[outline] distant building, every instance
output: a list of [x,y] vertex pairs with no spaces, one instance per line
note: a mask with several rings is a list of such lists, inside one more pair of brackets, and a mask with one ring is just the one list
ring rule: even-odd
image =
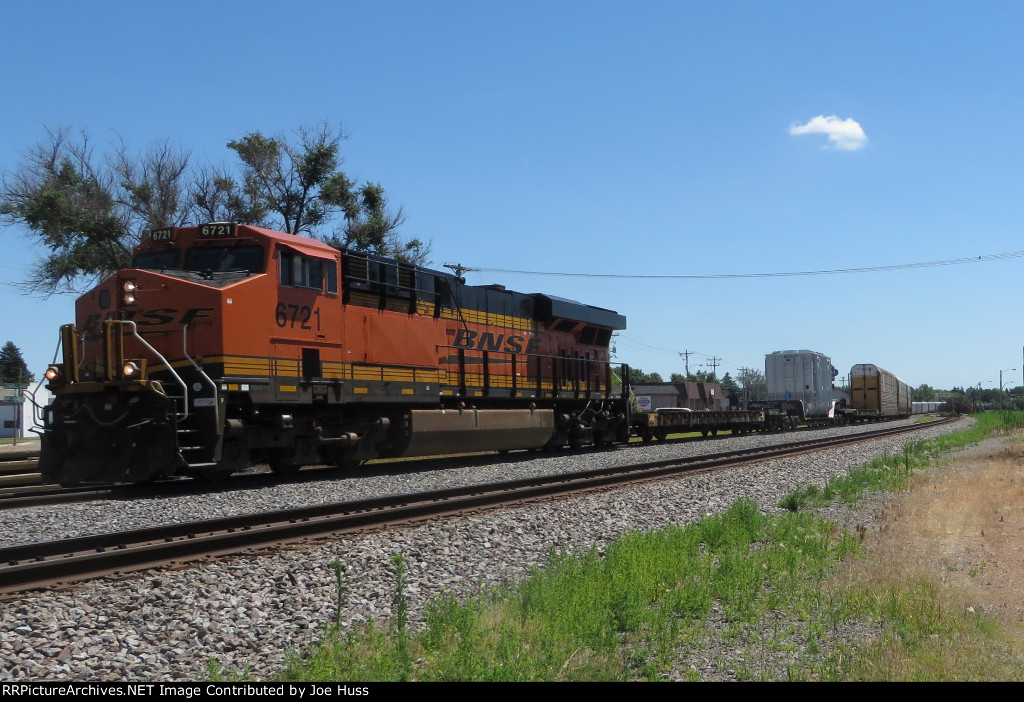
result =
[[664,382],[662,383],[639,383],[631,385],[631,390],[636,397],[641,411],[648,411],[663,408],[687,408],[693,410],[729,410],[729,399],[723,392],[718,383],[681,382]]
[[38,435],[30,430],[34,428],[41,428],[41,420],[37,419],[38,413],[30,398],[35,399],[35,405],[41,408],[47,405],[52,399],[51,393],[41,384],[25,386],[20,386],[12,384],[1,384],[0,389],[0,438],[7,439],[33,437]]
[[24,424],[23,411],[24,403],[20,393],[22,386],[2,384],[0,388],[0,438],[12,438],[16,436],[16,431],[19,438],[24,435],[22,428]]

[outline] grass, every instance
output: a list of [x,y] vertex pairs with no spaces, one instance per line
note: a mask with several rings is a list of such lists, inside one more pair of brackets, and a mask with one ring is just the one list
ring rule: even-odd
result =
[[934,439],[905,444],[901,454],[875,458],[867,464],[845,475],[833,479],[823,488],[812,485],[789,494],[780,505],[792,511],[827,506],[837,499],[851,504],[870,491],[894,491],[904,488],[915,473],[925,469],[938,457],[969,445],[975,444],[990,435],[1004,433],[1024,424],[1024,413],[1018,412],[980,413],[973,427],[967,430],[939,436]]
[[[19,446],[26,445],[28,448],[30,444],[38,447],[40,440],[37,436],[22,438],[20,436],[17,440],[17,445]],[[0,445],[12,445],[14,442],[14,438],[0,438]]]
[[[543,567],[518,584],[462,602],[449,597],[430,603],[423,629],[409,632],[401,614],[387,628],[372,624],[358,632],[333,629],[323,643],[304,656],[293,658],[279,679],[286,681],[331,680],[615,681],[660,679],[687,641],[698,638],[712,616],[724,616],[741,627],[755,623],[768,611],[811,594],[807,587],[856,548],[856,540],[836,532],[833,525],[810,514],[795,514],[776,519],[761,514],[754,503],[742,500],[723,513],[686,527],[670,527],[656,532],[629,534],[601,552],[595,549],[576,557],[552,551]],[[401,558],[395,557],[396,599],[402,591]]]
[[[808,487],[782,501],[789,511],[768,516],[750,501],[738,501],[725,512],[690,525],[628,535],[604,548],[577,555],[554,552],[523,581],[461,601],[449,596],[429,603],[422,627],[411,628],[405,597],[405,559],[397,554],[392,563],[395,586],[391,620],[346,629],[341,626],[346,591],[341,563],[332,563],[338,578],[338,615],[320,642],[304,653],[293,654],[277,678],[282,681],[620,681],[704,678],[706,655],[725,656],[714,661],[714,668],[740,680],[1024,680],[1021,642],[926,570],[909,567],[904,553],[891,562],[863,556],[859,539],[807,509],[837,501],[854,501],[868,492],[901,489],[941,454],[1024,425],[1024,413],[986,413],[970,430],[908,445],[901,454],[877,460],[820,488]],[[974,579],[984,568],[983,564],[967,574]]]

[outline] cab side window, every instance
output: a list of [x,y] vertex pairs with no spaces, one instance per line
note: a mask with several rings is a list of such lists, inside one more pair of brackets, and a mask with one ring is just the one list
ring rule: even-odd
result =
[[338,289],[337,264],[333,259],[324,259],[313,257],[309,257],[290,251],[280,250],[279,255],[279,265],[280,285],[285,286],[324,290],[330,294],[336,294]]

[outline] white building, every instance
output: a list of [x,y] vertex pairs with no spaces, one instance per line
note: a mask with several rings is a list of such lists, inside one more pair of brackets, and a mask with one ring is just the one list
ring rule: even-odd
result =
[[32,428],[41,429],[42,424],[38,408],[45,407],[52,399],[51,393],[45,388],[43,382],[27,386],[22,392],[17,385],[0,385],[0,438],[34,438],[39,435],[31,431]]

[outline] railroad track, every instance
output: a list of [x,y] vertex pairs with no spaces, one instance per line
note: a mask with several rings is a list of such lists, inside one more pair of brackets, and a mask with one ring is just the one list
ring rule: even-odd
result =
[[[230,477],[230,485],[221,482],[215,486],[201,479],[177,478],[156,481],[150,485],[134,484],[101,484],[64,488],[56,484],[44,484],[38,469],[38,448],[25,450],[28,457],[16,461],[0,453],[0,510],[32,506],[54,505],[107,497],[123,497],[129,494],[144,497],[154,493],[165,495],[167,491],[192,492],[231,489],[243,483],[253,485],[261,481],[270,484],[277,482],[293,482],[304,479],[323,479],[320,473],[334,467],[305,467],[298,476],[283,478],[270,474],[269,467],[264,471],[237,474]],[[415,458],[377,459],[363,466],[358,470],[371,471],[398,463],[416,469],[441,461],[478,461],[484,456],[495,458],[498,454],[486,452]],[[675,438],[657,440],[658,444],[670,443],[703,442],[726,439],[733,435],[726,433],[711,438],[695,436],[692,432]],[[629,446],[648,445],[636,437]],[[813,427],[803,427],[796,432],[814,431]],[[507,463],[509,456],[502,456],[500,460]]]
[[24,448],[16,446],[5,446],[0,454],[0,492],[25,486],[33,486],[42,485],[42,476],[38,468],[38,458],[39,452],[38,443]]
[[330,534],[377,529],[397,524],[410,524],[444,516],[668,477],[698,471],[709,471],[910,432],[937,424],[933,422],[836,437],[818,438],[785,444],[586,471],[578,473],[544,476],[459,488],[308,507],[127,531],[52,542],[22,544],[0,549],[0,594],[69,585],[88,579],[169,564],[179,564],[208,557],[240,553],[260,547],[315,538]]

